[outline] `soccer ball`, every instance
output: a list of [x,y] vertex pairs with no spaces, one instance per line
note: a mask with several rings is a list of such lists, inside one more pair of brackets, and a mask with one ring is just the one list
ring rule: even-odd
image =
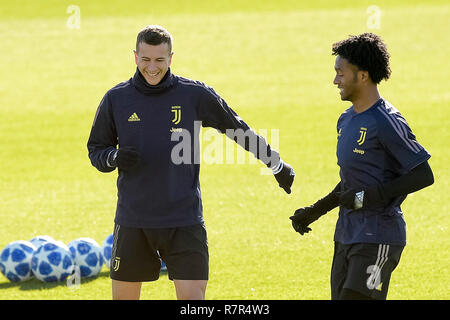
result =
[[161,266],[160,271],[164,272],[167,271],[167,267],[165,263],[162,259],[160,259],[161,261]]
[[80,273],[81,277],[93,277],[98,275],[103,265],[103,261],[102,250],[96,241],[90,238],[85,237],[76,239],[69,243],[68,246],[72,256],[72,258],[75,263],[80,269]]
[[[160,268],[160,272],[165,272],[167,271],[167,267],[165,263],[162,259],[161,257],[159,258],[161,266]],[[158,256],[160,256],[160,254],[158,250],[157,251]]]
[[41,245],[33,254],[31,262],[32,270],[36,278],[44,282],[51,282],[62,281],[72,274],[74,269],[74,265],[69,248],[63,242],[52,240],[54,241],[49,241]]
[[110,261],[112,253],[113,238],[113,234],[109,234],[105,239],[102,245],[102,253],[105,265],[109,268],[110,268]]
[[55,241],[53,238],[47,235],[40,235],[35,237],[30,240],[29,241],[37,248],[41,247],[39,246],[47,242]]
[[0,269],[3,274],[12,282],[19,282],[24,281],[30,279],[33,275],[31,271],[31,264],[32,256],[36,249],[36,247],[28,241],[20,240],[9,243],[2,251],[0,255]]

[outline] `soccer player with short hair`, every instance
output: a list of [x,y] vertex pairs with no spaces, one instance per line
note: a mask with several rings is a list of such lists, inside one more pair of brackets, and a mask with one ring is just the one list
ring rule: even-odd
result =
[[430,155],[417,141],[406,120],[396,108],[379,94],[377,85],[383,79],[387,80],[391,73],[387,48],[379,36],[372,33],[364,33],[333,44],[331,53],[336,56],[335,67],[336,75],[333,82],[340,91],[341,100],[349,101],[353,104],[341,114],[337,123],[337,158],[340,169],[340,181],[332,192],[312,205],[298,209],[290,218],[294,229],[302,235],[310,231],[309,225],[327,212],[339,206],[339,213],[334,236],[335,246],[331,274],[331,299],[386,299],[391,275],[398,263],[403,249],[406,244],[406,228],[401,205],[407,195],[433,184],[434,180],[433,174],[428,162]]
[[[203,127],[212,127],[234,140],[271,169],[279,185],[288,194],[294,179],[294,171],[290,165],[282,161],[277,151],[273,150],[263,137],[256,134],[227,104],[212,88],[201,82],[174,75],[170,69],[172,58],[172,37],[167,30],[159,26],[152,25],[141,30],[137,37],[135,54],[136,72],[132,78],[115,86],[106,93],[97,110],[87,145],[92,165],[102,172],[110,172],[118,168],[118,194],[110,272],[114,299],[139,299],[142,281],[153,281],[158,279],[161,265],[160,258],[166,263],[169,279],[173,280],[178,299],[204,299],[209,271],[209,260],[207,236],[203,218],[199,176],[200,166],[198,162],[198,134],[196,123],[201,122]],[[173,151],[180,137],[191,137],[187,144],[189,148],[182,149],[175,160]],[[245,133],[245,140],[227,133],[231,131]],[[187,132],[186,136],[175,136],[180,133]]]

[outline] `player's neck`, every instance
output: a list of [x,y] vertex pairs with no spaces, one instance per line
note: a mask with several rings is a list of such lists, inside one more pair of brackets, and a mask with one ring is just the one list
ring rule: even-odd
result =
[[353,101],[352,100],[353,106],[353,108],[356,113],[360,113],[365,111],[375,104],[380,98],[381,97],[376,86],[374,87],[369,89],[364,92],[360,95]]

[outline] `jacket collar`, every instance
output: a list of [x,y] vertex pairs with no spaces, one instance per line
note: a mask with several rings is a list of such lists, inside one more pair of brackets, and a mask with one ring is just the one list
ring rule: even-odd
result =
[[161,80],[157,85],[151,85],[147,83],[147,82],[141,73],[137,67],[136,71],[131,81],[138,91],[146,95],[150,95],[162,93],[170,88],[175,85],[176,81],[176,77],[172,74],[170,68],[168,70],[164,76]]

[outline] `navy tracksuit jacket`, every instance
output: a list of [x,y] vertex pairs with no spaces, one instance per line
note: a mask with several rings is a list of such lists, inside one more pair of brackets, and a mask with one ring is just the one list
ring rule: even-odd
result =
[[[107,159],[109,153],[118,147],[133,146],[140,152],[141,159],[137,166],[127,170],[119,170],[117,183],[118,197],[115,222],[126,227],[151,228],[175,227],[203,223],[202,203],[199,180],[200,165],[195,159],[195,148],[191,148],[191,160],[180,163],[172,160],[174,147],[182,141],[174,141],[173,134],[186,129],[192,138],[192,147],[198,137],[198,127],[195,131],[195,121],[201,121],[202,127],[214,127],[224,134],[227,129],[241,129],[249,133],[248,138],[242,146],[253,154],[268,166],[280,160],[278,153],[270,148],[263,137],[256,134],[226,103],[213,89],[203,83],[174,75],[169,70],[159,84],[155,86],[148,85],[138,69],[132,78],[115,86],[106,93],[97,110],[87,145],[92,165],[102,172],[110,172],[116,168],[108,166]],[[259,148],[255,150],[249,143],[253,138],[257,139]]]

